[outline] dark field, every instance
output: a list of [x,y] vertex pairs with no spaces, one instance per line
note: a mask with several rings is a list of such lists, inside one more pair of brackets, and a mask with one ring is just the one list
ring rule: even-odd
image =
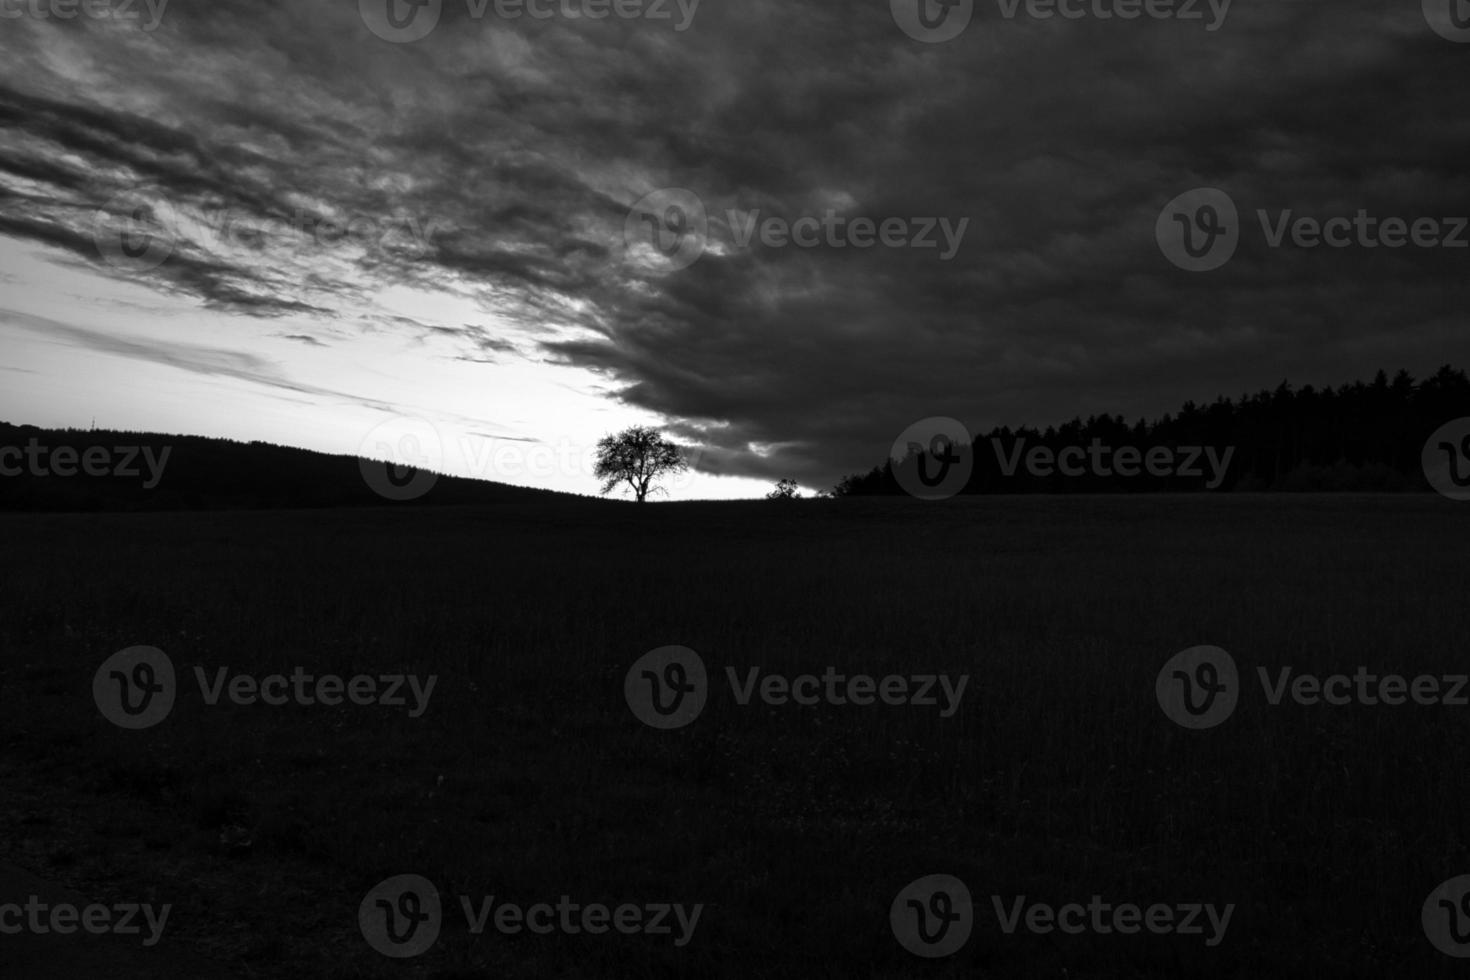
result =
[[[1438,883],[1470,870],[1466,833],[1467,707],[1268,704],[1255,671],[1463,673],[1470,625],[1470,509],[1435,496],[1234,496],[685,504],[517,504],[478,508],[0,517],[0,685],[9,709],[0,728],[0,858],[103,899],[174,904],[162,946],[189,946],[249,976],[582,977],[1450,977],[1460,966],[1426,941],[1419,909]],[[736,705],[723,668],[820,674],[827,667],[870,674],[971,674],[960,708]],[[456,895],[512,902],[704,903],[687,946],[668,935],[469,935]],[[288,674],[299,665],[312,672],[439,675],[428,708],[204,704],[192,670]],[[990,900],[1061,903],[1235,903],[1223,942],[1192,936],[1003,933]],[[379,880],[408,872],[430,878],[446,901],[444,932],[429,953],[397,962],[369,948],[357,926],[358,903]],[[624,703],[623,675],[644,652],[673,643],[694,648],[711,670],[711,700],[696,722],[673,732],[644,727]],[[936,872],[958,876],[975,895],[975,932],[957,955],[932,962],[908,954],[889,929],[889,904],[908,881]],[[92,676],[111,653],[136,644],[164,649],[180,673],[179,701],[165,722],[141,732],[113,727],[92,702]],[[1167,658],[1200,643],[1232,653],[1243,675],[1239,709],[1217,729],[1186,732],[1161,712],[1153,684]]]

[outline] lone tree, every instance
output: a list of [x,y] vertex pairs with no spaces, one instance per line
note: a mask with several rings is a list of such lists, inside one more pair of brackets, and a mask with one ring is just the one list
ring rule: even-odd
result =
[[777,481],[774,489],[765,495],[767,500],[784,500],[799,499],[798,485],[793,479],[782,479]]
[[604,480],[601,493],[606,494],[625,482],[639,503],[644,502],[655,481],[666,475],[686,470],[689,465],[679,446],[665,439],[658,430],[650,427],[634,426],[617,434],[603,437],[598,443],[595,475]]

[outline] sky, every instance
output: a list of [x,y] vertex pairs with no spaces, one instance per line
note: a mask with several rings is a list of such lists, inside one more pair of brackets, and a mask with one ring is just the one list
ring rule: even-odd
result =
[[1470,119],[1458,100],[1470,76],[1470,2],[1438,0],[365,0],[0,0],[0,421],[192,433],[367,455],[411,443],[440,471],[594,494],[591,453],[599,437],[633,424],[655,425],[689,449],[695,472],[672,489],[672,498],[761,496],[778,477],[818,490],[879,463],[900,434],[927,417],[958,418],[974,432],[1112,413],[1132,420],[1280,384],[1338,384],[1403,367],[1421,377],[1466,357]]

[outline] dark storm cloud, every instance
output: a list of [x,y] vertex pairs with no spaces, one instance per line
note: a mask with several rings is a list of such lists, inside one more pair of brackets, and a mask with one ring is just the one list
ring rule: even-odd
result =
[[[371,35],[350,0],[317,4],[174,0],[154,35],[72,24],[65,44],[20,45],[54,26],[27,24],[2,42],[10,66],[0,70],[0,232],[96,256],[89,216],[113,194],[153,184],[187,218],[225,213],[246,219],[224,248],[194,226],[154,280],[257,317],[337,309],[389,282],[468,293],[521,333],[512,340],[475,327],[382,317],[364,328],[455,334],[467,360],[547,359],[596,370],[619,398],[667,417],[675,434],[708,444],[707,469],[823,485],[877,461],[899,431],[920,417],[951,414],[979,430],[1102,412],[1157,415],[1182,403],[1293,381],[1332,384],[1401,364],[1424,374],[1445,360],[1465,361],[1466,250],[1269,247],[1254,213],[1435,218],[1470,214],[1462,163],[1470,132],[1454,96],[1470,73],[1470,51],[1431,32],[1416,0],[1309,3],[1237,0],[1216,30],[1191,21],[1006,18],[999,0],[977,2],[974,23],[956,40],[930,46],[903,35],[884,2],[702,3],[689,30],[641,20],[473,19],[463,0],[446,0],[443,22],[422,42],[394,45]],[[1213,273],[1186,273],[1164,258],[1153,232],[1163,206],[1201,185],[1225,189],[1241,211],[1242,243],[1232,262]],[[709,214],[709,246],[696,263],[677,270],[623,239],[631,203],[662,187],[692,190]],[[935,248],[741,244],[752,215],[764,218],[901,219],[910,233],[932,220]],[[355,217],[376,222],[341,249],[318,226]],[[411,216],[429,234],[381,234]],[[949,260],[938,222],[963,231]]]

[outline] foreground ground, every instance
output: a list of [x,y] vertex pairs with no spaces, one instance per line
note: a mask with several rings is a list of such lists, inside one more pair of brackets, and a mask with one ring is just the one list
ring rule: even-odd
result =
[[[1419,908],[1437,883],[1470,870],[1464,826],[1468,707],[1269,705],[1255,671],[1463,673],[1470,626],[1470,509],[1435,497],[1202,496],[623,506],[0,517],[6,560],[0,568],[0,859],[104,900],[172,903],[165,942],[249,976],[1154,977],[1449,976],[1456,964],[1425,941]],[[830,665],[849,673],[972,675],[961,708],[737,705],[724,686],[724,667],[820,675]],[[692,942],[642,935],[469,935],[457,910],[459,894],[508,902],[704,903]],[[1113,902],[1236,905],[1227,935],[1212,948],[1199,936],[1007,934],[995,925],[991,895],[1060,905],[1097,896]],[[287,675],[299,665],[314,673],[438,675],[429,709],[205,704],[192,671]],[[430,878],[454,907],[434,948],[412,960],[391,961],[368,947],[357,926],[358,903],[379,880],[405,872]],[[697,650],[716,681],[707,709],[687,728],[662,733],[639,723],[623,699],[623,675],[642,653],[671,643]],[[970,942],[947,960],[918,960],[894,941],[888,905],[905,883],[936,872],[967,882],[980,912]],[[1165,659],[1198,643],[1228,649],[1246,677],[1237,712],[1217,729],[1186,732],[1163,715],[1153,687]],[[127,732],[104,720],[92,698],[93,673],[112,652],[143,643],[166,651],[184,682],[173,713],[155,728]]]

